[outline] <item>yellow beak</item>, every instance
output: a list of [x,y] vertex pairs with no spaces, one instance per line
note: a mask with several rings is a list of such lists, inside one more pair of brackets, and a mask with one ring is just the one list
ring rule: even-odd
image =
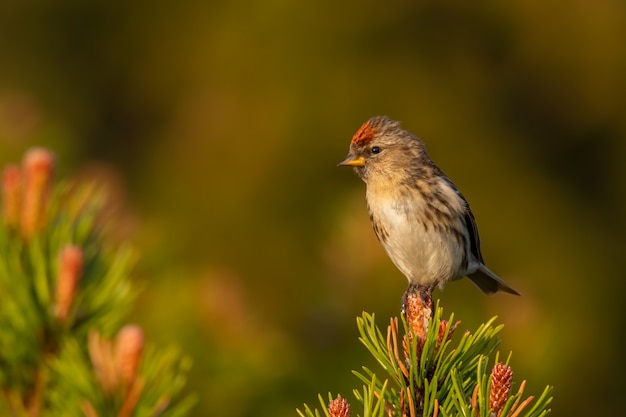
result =
[[340,166],[346,166],[359,167],[363,167],[365,164],[365,158],[361,156],[362,157],[355,158],[352,154],[348,154],[348,155],[345,160],[344,160],[337,165]]

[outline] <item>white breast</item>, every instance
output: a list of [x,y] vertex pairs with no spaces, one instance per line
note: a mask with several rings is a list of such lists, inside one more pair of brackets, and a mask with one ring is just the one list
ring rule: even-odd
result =
[[386,237],[379,236],[384,247],[389,256],[398,269],[406,276],[410,283],[424,285],[443,284],[452,279],[460,278],[459,271],[464,255],[463,251],[453,236],[435,229],[432,225],[419,220],[424,218],[423,211],[425,207],[423,200],[413,200],[410,205],[401,203],[402,198],[395,198],[388,192],[378,195],[376,199],[368,189],[367,199],[369,208],[373,218],[385,229]]

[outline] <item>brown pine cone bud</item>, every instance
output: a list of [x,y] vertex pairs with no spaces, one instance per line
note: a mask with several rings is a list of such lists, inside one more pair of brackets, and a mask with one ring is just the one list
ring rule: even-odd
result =
[[9,165],[3,170],[2,189],[2,201],[3,219],[6,225],[14,229],[19,226],[20,218],[20,213],[22,186],[22,173],[20,169],[17,165]]
[[83,253],[80,247],[72,245],[67,245],[61,251],[59,257],[59,268],[56,292],[56,303],[55,316],[62,321],[66,320],[75,297],[77,287],[82,276],[83,266]]
[[[441,320],[438,332],[436,346],[438,350],[441,346],[443,344],[451,339],[453,333],[461,322],[458,321],[451,325],[447,320]],[[448,332],[447,336],[444,341],[444,336],[446,336],[446,331]]]
[[500,414],[509,397],[511,386],[513,373],[510,367],[501,363],[497,363],[492,370],[491,377],[491,383],[489,407],[495,415],[496,417],[500,416]]
[[25,154],[23,162],[23,169],[25,180],[21,224],[22,233],[24,237],[29,238],[31,237],[42,228],[45,222],[45,210],[50,187],[52,182],[52,176],[54,165],[54,158],[52,153],[46,149],[42,148],[32,148]]
[[117,368],[122,380],[127,384],[132,383],[136,377],[144,346],[144,337],[142,329],[136,325],[125,325],[119,332],[116,339],[115,351]]
[[410,285],[404,295],[403,307],[407,323],[413,335],[418,337],[419,346],[423,346],[428,332],[428,324],[429,320],[432,316],[433,311],[432,292],[432,287],[427,287],[414,285]]
[[348,402],[342,397],[338,396],[335,400],[334,398],[329,404],[328,407],[329,417],[350,417],[350,406]]

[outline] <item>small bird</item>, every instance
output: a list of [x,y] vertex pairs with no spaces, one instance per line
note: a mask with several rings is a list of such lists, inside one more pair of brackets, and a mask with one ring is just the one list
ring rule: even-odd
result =
[[339,166],[351,166],[366,184],[366,198],[370,219],[376,235],[394,264],[407,278],[410,286],[432,289],[436,286],[442,287],[446,283],[466,276],[485,293],[490,294],[500,291],[520,295],[486,267],[481,254],[479,235],[474,217],[467,201],[452,182],[430,158],[422,141],[414,135],[400,127],[400,123],[385,116],[376,116],[364,123],[352,138],[349,154]]

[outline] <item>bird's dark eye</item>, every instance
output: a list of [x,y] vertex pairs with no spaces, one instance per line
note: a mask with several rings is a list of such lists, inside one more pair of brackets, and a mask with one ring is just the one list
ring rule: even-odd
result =
[[373,154],[377,154],[381,152],[381,148],[377,146],[373,146],[371,149],[371,153]]

